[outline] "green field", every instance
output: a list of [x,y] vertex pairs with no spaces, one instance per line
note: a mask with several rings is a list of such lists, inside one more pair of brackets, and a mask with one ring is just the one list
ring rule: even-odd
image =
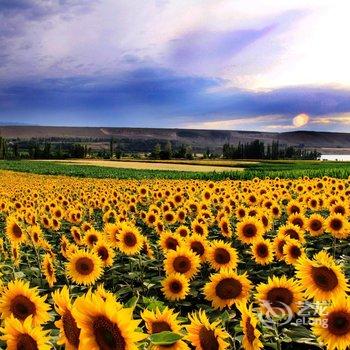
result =
[[268,177],[273,178],[277,177],[284,178],[296,178],[306,176],[313,178],[316,177],[329,176],[339,178],[348,178],[350,175],[350,162],[328,162],[306,161],[275,161],[263,162],[255,164],[244,164],[244,171],[214,172],[194,172],[155,170],[142,170],[102,167],[103,166],[77,165],[39,161],[0,161],[0,169],[41,174],[99,178],[138,179],[150,179],[154,178],[171,179],[202,179],[211,180],[234,179],[251,179],[255,177],[264,178]]

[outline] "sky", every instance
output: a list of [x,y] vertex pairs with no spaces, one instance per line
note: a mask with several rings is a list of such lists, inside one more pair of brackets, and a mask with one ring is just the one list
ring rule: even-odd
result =
[[47,125],[180,128],[248,130],[280,132],[298,130],[343,131],[350,132],[350,49],[349,43],[350,23],[350,1],[344,0],[96,0],[0,0],[0,124],[24,124]]

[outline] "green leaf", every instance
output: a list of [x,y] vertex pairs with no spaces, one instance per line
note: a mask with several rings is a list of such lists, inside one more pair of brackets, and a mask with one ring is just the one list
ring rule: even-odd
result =
[[163,331],[165,332],[156,333],[151,335],[149,339],[150,339],[151,343],[155,345],[171,345],[173,344],[182,338],[182,336],[176,333],[174,333],[170,331]]

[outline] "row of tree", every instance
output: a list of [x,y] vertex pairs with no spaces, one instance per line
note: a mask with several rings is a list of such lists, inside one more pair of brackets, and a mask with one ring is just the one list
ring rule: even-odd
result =
[[223,149],[223,157],[227,159],[270,159],[272,160],[277,159],[298,159],[315,160],[319,158],[322,154],[313,149],[312,151],[299,147],[289,146],[281,147],[278,141],[274,141],[266,146],[265,143],[259,140],[255,140],[248,143],[240,143],[237,145],[231,145],[228,143],[224,144]]
[[151,160],[152,159],[158,159],[165,160],[174,158],[181,159],[193,159],[194,157],[193,151],[191,146],[187,146],[183,144],[178,149],[174,150],[173,149],[171,142],[168,141],[162,148],[161,143],[157,143],[150,155]]

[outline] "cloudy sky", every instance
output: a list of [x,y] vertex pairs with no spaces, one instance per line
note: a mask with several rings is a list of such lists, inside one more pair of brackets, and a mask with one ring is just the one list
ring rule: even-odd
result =
[[0,123],[56,125],[160,127],[286,131],[299,129],[339,131],[350,131],[350,49],[349,43],[350,23],[350,1],[344,0],[97,0],[0,0]]

